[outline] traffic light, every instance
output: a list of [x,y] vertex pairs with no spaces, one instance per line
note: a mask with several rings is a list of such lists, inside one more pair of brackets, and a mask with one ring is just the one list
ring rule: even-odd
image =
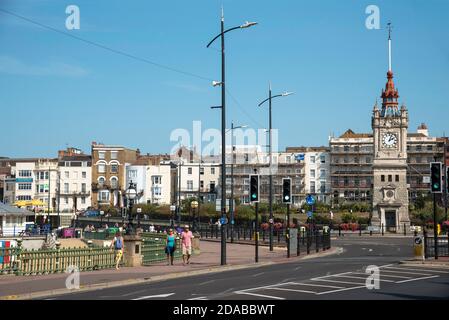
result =
[[442,191],[442,163],[440,162],[433,162],[430,164],[431,168],[431,192],[434,193],[441,193]]
[[257,175],[251,175],[250,178],[250,202],[259,202],[259,176]]
[[287,204],[291,204],[291,190],[292,192],[291,179],[289,178],[283,178],[283,191],[282,196],[283,194],[282,201],[282,202]]

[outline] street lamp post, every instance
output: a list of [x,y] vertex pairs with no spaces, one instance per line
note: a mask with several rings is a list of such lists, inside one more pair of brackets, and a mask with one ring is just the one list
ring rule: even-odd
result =
[[126,195],[128,202],[128,227],[126,230],[126,235],[130,235],[134,234],[133,224],[132,219],[133,221],[132,212],[133,206],[135,198],[137,197],[137,193],[135,184],[131,180],[129,184],[128,188],[126,191]]
[[190,205],[192,212],[192,231],[196,231],[197,224],[196,221],[196,217],[195,212],[199,205],[199,202],[195,200],[193,200],[190,204]]
[[[224,27],[224,14],[222,9],[221,24],[221,32],[208,43],[207,48],[217,39],[220,37],[221,39],[221,65],[222,77],[221,82],[213,82],[214,86],[220,85],[222,90],[221,91],[222,98],[221,109],[221,124],[222,146],[222,157],[221,188],[222,192],[221,201],[221,217],[224,219],[226,216],[226,205],[225,201],[226,197],[226,161],[225,157],[226,147],[225,135],[226,121],[226,116],[225,91],[226,93],[225,84],[225,39],[224,34],[233,30],[247,28],[258,24],[254,22],[247,22],[242,25],[225,30]],[[224,223],[221,228],[221,265],[226,265],[226,240],[225,238],[226,234],[225,230],[226,226]]]
[[261,102],[258,106],[262,106],[265,102],[269,101],[269,218],[270,226],[269,245],[270,251],[273,251],[273,193],[272,168],[272,99],[279,97],[287,96],[293,94],[292,92],[287,92],[280,94],[272,96],[271,83],[269,86],[269,97]]

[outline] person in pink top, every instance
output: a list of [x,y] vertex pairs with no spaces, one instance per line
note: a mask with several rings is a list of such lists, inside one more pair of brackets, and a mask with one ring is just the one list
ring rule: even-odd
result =
[[184,230],[181,234],[182,251],[183,257],[183,264],[189,264],[190,262],[190,257],[192,253],[192,240],[194,237],[191,231],[189,231],[189,226],[185,224]]

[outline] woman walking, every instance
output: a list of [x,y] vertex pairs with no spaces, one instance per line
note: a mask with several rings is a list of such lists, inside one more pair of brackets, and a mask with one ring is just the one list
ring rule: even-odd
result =
[[173,229],[169,229],[169,233],[167,234],[166,241],[166,245],[165,252],[167,256],[167,265],[173,265],[174,255],[174,253],[176,249],[176,238],[174,234]]

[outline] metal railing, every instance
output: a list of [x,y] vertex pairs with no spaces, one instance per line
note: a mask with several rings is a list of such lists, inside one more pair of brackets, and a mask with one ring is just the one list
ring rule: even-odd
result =
[[[166,239],[167,235],[162,233],[145,232],[141,234],[142,238],[142,250],[141,252],[143,257],[142,260],[143,265],[149,265],[166,261],[166,255],[165,251],[166,245]],[[176,249],[174,255],[174,259],[179,259],[182,257],[181,242],[179,236],[176,236]]]
[[[90,244],[87,248],[67,248],[61,249],[58,243],[56,249],[42,250],[22,250],[22,240],[17,240],[18,247],[0,248],[0,274],[32,275],[36,275],[56,273],[61,273],[66,271],[69,266],[75,267],[80,271],[86,271],[97,270],[115,267],[115,253],[112,248],[94,247]],[[122,258],[121,264],[124,263]]]
[[[427,231],[424,234],[424,250],[425,258],[434,258],[435,256],[435,246],[434,237],[432,236],[427,235]],[[447,236],[438,236],[437,241],[438,253],[438,257],[449,257],[449,235],[445,235]]]
[[[297,238],[297,248],[290,248],[292,254],[296,251],[298,256],[303,253],[317,252],[327,250],[331,248],[331,233],[323,230],[302,229],[298,229]],[[226,237],[228,242],[234,241],[254,243],[256,235],[254,228],[250,227],[234,227],[232,232],[229,226],[226,230]],[[216,225],[212,225],[207,228],[202,228],[198,231],[202,239],[220,239],[221,237],[220,227]],[[273,241],[276,246],[287,246],[287,233],[284,227],[280,229],[273,230]],[[269,230],[259,230],[259,244],[268,244],[269,240]]]

